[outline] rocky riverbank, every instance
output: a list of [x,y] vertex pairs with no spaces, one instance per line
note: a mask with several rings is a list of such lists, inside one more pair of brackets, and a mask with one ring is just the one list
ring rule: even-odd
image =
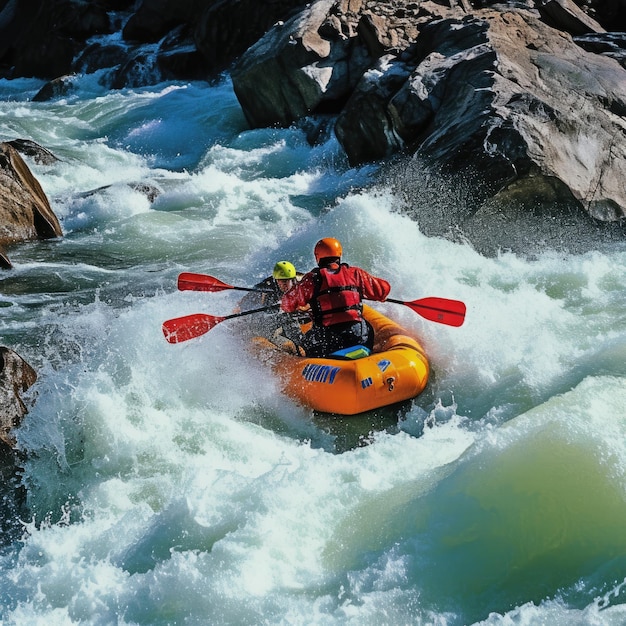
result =
[[[312,143],[320,133],[334,132],[352,164],[393,161],[393,177],[411,208],[416,172],[447,177],[466,190],[450,213],[449,226],[467,223],[488,204],[501,212],[514,203],[516,212],[531,211],[541,202],[586,214],[592,221],[622,223],[626,214],[626,45],[626,8],[622,1],[522,0],[491,2],[484,0],[318,0],[310,4],[295,0],[277,0],[265,3],[243,0],[198,3],[193,0],[100,0],[91,4],[74,0],[6,1],[0,15],[0,74],[12,77],[27,75],[51,79],[35,99],[55,98],[72,91],[72,75],[107,69],[101,78],[113,89],[169,79],[215,80],[223,71],[231,72],[234,89],[251,127],[305,123]],[[104,37],[117,31],[119,38]]]

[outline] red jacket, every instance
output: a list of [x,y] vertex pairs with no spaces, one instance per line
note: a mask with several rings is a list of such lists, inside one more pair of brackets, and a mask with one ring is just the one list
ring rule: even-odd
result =
[[343,264],[333,264],[327,268],[315,269],[305,275],[302,280],[284,295],[281,300],[281,309],[287,312],[294,312],[303,306],[311,305],[311,314],[315,323],[327,326],[361,319],[361,299],[384,301],[392,288],[387,281],[373,276],[359,268]]

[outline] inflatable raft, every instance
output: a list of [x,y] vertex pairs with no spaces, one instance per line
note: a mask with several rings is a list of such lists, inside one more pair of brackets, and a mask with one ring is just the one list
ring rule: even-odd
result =
[[297,356],[282,351],[265,339],[258,337],[252,341],[258,354],[269,366],[280,381],[284,393],[300,403],[317,411],[342,415],[353,415],[416,397],[423,391],[428,381],[429,364],[423,349],[417,340],[399,325],[371,307],[364,305],[363,315],[373,326],[375,333],[374,351],[368,356],[360,356],[364,351],[357,348],[343,357],[312,358]]

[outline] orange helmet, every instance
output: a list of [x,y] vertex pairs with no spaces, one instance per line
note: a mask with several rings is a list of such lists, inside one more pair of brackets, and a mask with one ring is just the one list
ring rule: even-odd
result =
[[340,258],[342,255],[342,248],[341,244],[337,239],[331,238],[323,238],[315,244],[314,253],[316,261],[319,265],[321,259],[330,257],[333,258]]

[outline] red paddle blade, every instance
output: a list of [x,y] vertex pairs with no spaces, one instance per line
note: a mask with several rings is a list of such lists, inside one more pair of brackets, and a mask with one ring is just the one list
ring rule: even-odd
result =
[[200,336],[208,332],[215,326],[227,318],[198,313],[169,320],[163,323],[162,328],[166,340],[170,343],[180,343]]
[[201,274],[186,272],[182,272],[178,278],[178,290],[188,290],[210,292],[217,292],[228,289],[234,289],[235,287],[223,282],[218,279],[211,276]]
[[461,326],[464,322],[466,310],[466,305],[460,301],[434,297],[430,297],[408,302],[401,302],[426,319],[436,322],[456,327]]

